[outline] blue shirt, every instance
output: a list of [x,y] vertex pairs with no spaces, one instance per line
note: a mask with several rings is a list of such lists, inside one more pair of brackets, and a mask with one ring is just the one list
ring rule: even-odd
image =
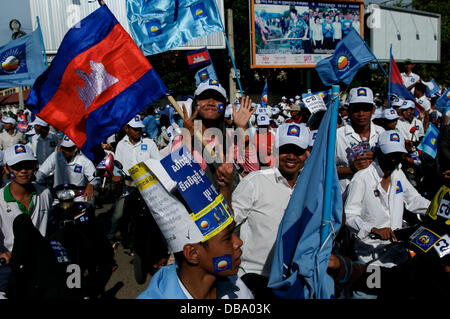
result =
[[159,133],[159,123],[157,119],[153,116],[152,115],[148,115],[143,121],[144,126],[145,124],[145,131],[148,135],[149,138],[153,139],[157,137]]

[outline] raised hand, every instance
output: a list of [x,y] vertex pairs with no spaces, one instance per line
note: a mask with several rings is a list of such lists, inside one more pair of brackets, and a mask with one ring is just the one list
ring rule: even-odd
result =
[[240,102],[241,104],[240,110],[236,112],[236,107],[233,103],[232,105],[233,111],[233,119],[236,126],[236,128],[240,128],[244,129],[244,130],[248,128],[248,122],[251,116],[256,110],[256,108],[252,109],[251,107],[252,101],[249,96],[244,96],[246,97],[242,97]]

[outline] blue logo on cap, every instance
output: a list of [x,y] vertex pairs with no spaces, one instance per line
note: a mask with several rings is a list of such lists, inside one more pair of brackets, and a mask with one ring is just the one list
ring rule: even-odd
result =
[[364,88],[360,88],[359,90],[358,88],[357,95],[358,96],[367,96],[367,90]]
[[15,153],[18,154],[22,153],[26,153],[26,149],[25,149],[24,145],[16,145],[15,148]]
[[390,141],[399,142],[400,142],[400,138],[398,134],[399,133],[392,133],[390,136]]
[[390,110],[390,114],[395,114],[397,112],[394,110]]
[[65,135],[63,139],[66,141],[69,141],[69,137],[66,135],[66,137]]
[[215,80],[209,80],[209,85],[213,85],[219,87],[219,82]]
[[139,116],[135,116],[134,120],[137,122],[140,121],[140,117]]
[[300,133],[300,128],[298,126],[294,125],[290,125],[288,128],[287,135],[290,136],[294,136],[299,137]]

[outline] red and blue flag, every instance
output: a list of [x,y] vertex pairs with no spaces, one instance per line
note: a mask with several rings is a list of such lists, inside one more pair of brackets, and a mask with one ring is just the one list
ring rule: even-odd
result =
[[50,67],[35,81],[26,103],[28,108],[39,117],[63,132],[82,150],[85,155],[95,162],[99,145],[110,136],[118,131],[136,114],[154,100],[167,93],[167,89],[145,56],[107,7],[103,5],[67,32]]
[[393,94],[397,96],[405,99],[414,101],[417,111],[423,112],[424,108],[420,104],[416,102],[414,97],[412,95],[404,85],[399,69],[391,53],[390,62],[390,89],[390,94]]
[[195,68],[204,67],[209,65],[212,64],[211,61],[207,48],[203,48],[203,49],[191,51],[187,53],[187,57],[189,68]]

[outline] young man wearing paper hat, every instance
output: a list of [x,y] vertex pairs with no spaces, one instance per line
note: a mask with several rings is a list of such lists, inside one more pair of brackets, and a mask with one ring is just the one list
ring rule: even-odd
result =
[[36,133],[31,139],[31,147],[33,151],[34,156],[37,158],[39,165],[42,165],[45,160],[55,151],[59,141],[59,137],[57,135],[50,132],[50,128],[48,123],[37,117],[28,125],[33,126]]
[[5,169],[12,181],[0,190],[0,257],[4,257],[8,262],[10,258],[14,242],[13,224],[15,217],[21,214],[25,214],[29,215],[33,223],[44,237],[47,230],[48,213],[53,201],[50,191],[46,188],[32,182],[32,176],[37,167],[37,162],[30,147],[26,145],[17,144],[7,148],[4,152],[4,159]]
[[[348,194],[344,206],[346,217],[346,224],[357,236],[354,249],[358,252],[358,259],[366,263],[382,256],[384,247],[389,244],[389,240],[396,240],[393,230],[402,228],[404,207],[414,213],[425,214],[429,205],[430,201],[421,196],[408,180],[403,172],[399,167],[403,157],[406,153],[404,137],[396,130],[389,130],[381,133],[378,142],[378,146],[375,152],[375,160],[366,168],[357,172],[349,183]],[[401,262],[404,256],[398,254],[394,256],[386,256],[372,263],[376,265],[391,267]],[[379,235],[382,239],[372,239],[368,236],[372,233]]]
[[[278,228],[291,196],[294,186],[309,155],[308,147],[310,140],[310,131],[304,124],[284,123],[278,128],[275,140],[275,147],[278,153],[276,166],[251,173],[241,180],[232,197],[232,205],[236,222],[240,227],[240,236],[244,242],[241,266],[238,273],[246,283],[256,282],[261,284],[261,289],[265,290],[263,286],[267,284],[273,257],[271,253],[277,236]],[[253,280],[254,276],[258,279]]]
[[351,88],[348,99],[350,123],[338,128],[336,138],[336,151],[335,158],[341,190],[343,195],[352,177],[357,171],[368,167],[373,160],[373,153],[372,149],[377,145],[379,135],[384,129],[370,121],[375,109],[372,89],[365,87]]
[[73,141],[66,135],[65,135],[60,143],[61,149],[52,153],[39,168],[36,174],[36,181],[39,183],[44,183],[46,179],[53,174],[53,187],[64,184],[72,184],[76,186],[85,187],[85,190],[82,196],[84,200],[93,204],[94,198],[94,190],[98,185],[100,181],[99,177],[95,177],[95,166],[77,147]]
[[1,120],[4,125],[4,131],[0,133],[0,149],[5,150],[9,147],[16,144],[26,144],[26,140],[25,135],[17,130],[16,127],[17,122],[13,117],[3,116]]
[[398,130],[405,140],[406,148],[408,152],[414,151],[413,147],[418,145],[425,134],[423,126],[422,121],[414,117],[415,105],[413,101],[409,100],[405,100],[400,108],[403,112],[403,118],[399,119],[396,126],[396,130]]

